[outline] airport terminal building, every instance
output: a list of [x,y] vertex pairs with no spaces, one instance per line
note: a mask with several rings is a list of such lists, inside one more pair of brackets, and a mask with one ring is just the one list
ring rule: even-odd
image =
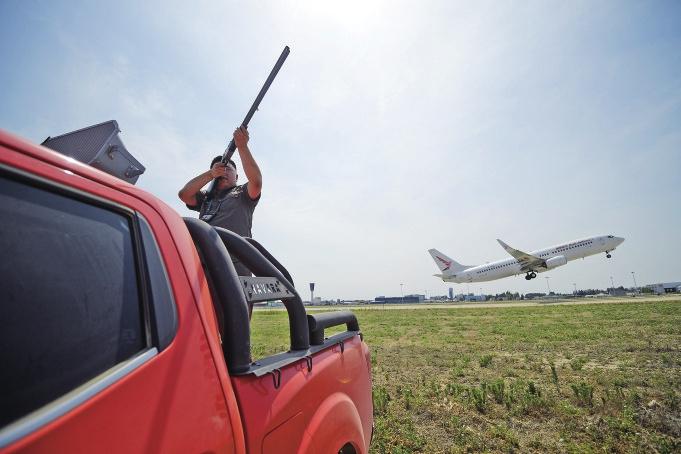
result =
[[403,303],[406,304],[423,303],[425,299],[425,295],[411,294],[413,295],[409,295],[394,297],[379,296],[374,299],[374,304],[399,304]]
[[654,293],[658,294],[671,293],[676,293],[681,292],[681,282],[669,282],[667,283],[659,283],[647,285],[645,287],[651,289]]

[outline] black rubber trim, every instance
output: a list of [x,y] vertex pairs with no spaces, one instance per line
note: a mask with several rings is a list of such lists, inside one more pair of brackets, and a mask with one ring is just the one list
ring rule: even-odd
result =
[[161,352],[172,342],[176,334],[178,325],[177,309],[172,289],[165,265],[156,239],[147,220],[138,212],[137,217],[145,263],[146,277],[151,298],[150,311],[150,317],[153,321],[151,326],[153,343]]
[[[312,346],[308,349],[304,350],[292,351],[282,353],[267,357],[253,362],[248,370],[238,373],[231,374],[234,375],[246,375],[251,374],[260,377],[269,373],[274,370],[279,369],[299,361],[310,361],[305,366],[311,371],[314,358],[312,355],[319,352],[338,345],[338,344],[361,334],[359,331],[347,331],[333,336],[324,341],[321,345]],[[308,360],[309,356],[313,359]]]

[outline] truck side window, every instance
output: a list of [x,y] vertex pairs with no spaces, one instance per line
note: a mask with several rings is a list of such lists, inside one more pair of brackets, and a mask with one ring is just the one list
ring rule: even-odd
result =
[[132,235],[132,216],[0,175],[0,331],[0,428],[47,404],[148,347],[138,286],[136,261]]

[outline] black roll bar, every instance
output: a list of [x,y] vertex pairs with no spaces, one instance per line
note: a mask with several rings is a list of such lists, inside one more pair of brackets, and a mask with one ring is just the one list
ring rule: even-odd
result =
[[[222,326],[222,348],[230,373],[245,373],[250,367],[250,338],[248,306],[229,253],[215,229],[203,221],[197,219],[185,217],[184,221],[196,245],[201,259],[205,266],[207,278],[217,300],[214,305]],[[216,276],[212,270],[221,270],[220,275]]]
[[290,274],[285,267],[264,248],[260,243],[255,240],[251,238],[245,237],[244,239],[256,248],[270,262],[284,275],[291,285],[291,287],[295,285],[292,278]]
[[301,299],[289,279],[258,250],[258,248],[242,237],[228,230],[218,227],[213,227],[228,250],[254,274],[259,277],[273,277],[279,279],[284,287],[291,292],[292,296],[281,300],[285,306],[288,313],[291,345],[291,350],[307,350],[310,344],[307,317],[306,312]]

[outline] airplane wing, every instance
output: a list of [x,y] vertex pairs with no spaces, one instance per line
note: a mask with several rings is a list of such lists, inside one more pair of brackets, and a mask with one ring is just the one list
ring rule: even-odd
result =
[[545,260],[541,258],[524,252],[513,248],[508,245],[498,238],[497,240],[502,247],[521,264],[521,271],[524,272],[528,271],[533,270],[539,267],[546,266]]

